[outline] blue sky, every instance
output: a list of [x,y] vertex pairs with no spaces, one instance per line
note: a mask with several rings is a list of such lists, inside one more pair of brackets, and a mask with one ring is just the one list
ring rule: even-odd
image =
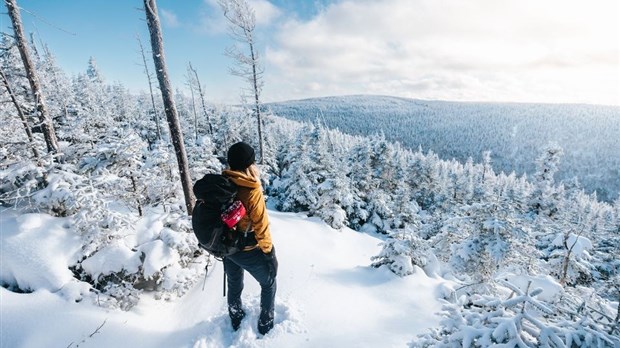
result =
[[[326,0],[318,1],[248,0],[255,9],[257,17],[257,42],[265,67],[264,102],[321,96],[353,94],[376,94],[442,100],[620,104],[620,6],[617,0],[358,0],[354,1]],[[141,1],[81,0],[18,0],[26,30],[35,32],[38,38],[47,43],[63,68],[71,75],[85,71],[89,57],[93,56],[108,82],[119,81],[134,91],[148,88],[141,69],[136,34],[148,45],[148,35]],[[215,0],[158,0],[158,6],[163,27],[166,56],[173,86],[182,89],[189,60],[197,69],[209,99],[218,102],[238,102],[243,81],[227,72],[232,61],[222,53],[231,42],[226,33],[226,23]],[[0,16],[2,31],[9,31],[9,18],[4,15]]]

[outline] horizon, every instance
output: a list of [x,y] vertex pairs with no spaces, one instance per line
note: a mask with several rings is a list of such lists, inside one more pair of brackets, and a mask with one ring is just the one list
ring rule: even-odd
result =
[[[620,105],[620,25],[616,19],[620,4],[612,0],[598,0],[595,5],[554,0],[540,4],[535,1],[503,1],[499,3],[477,0],[465,4],[454,0],[438,3],[425,0],[346,1],[332,0],[300,1],[268,0],[247,0],[255,10],[257,20],[256,39],[265,69],[262,102],[267,103],[350,95],[389,96],[410,99],[481,103],[518,103]],[[46,43],[61,67],[70,77],[85,72],[89,57],[94,57],[101,72],[108,82],[120,82],[133,93],[148,90],[147,82],[142,69],[135,35],[139,34],[148,51],[150,44],[141,1],[125,2],[111,6],[104,0],[84,2],[73,0],[46,2],[18,0],[26,32],[36,34],[37,44]],[[188,61],[197,69],[208,100],[217,103],[238,103],[245,82],[227,71],[233,62],[223,52],[232,42],[226,31],[226,23],[216,0],[196,0],[180,2],[159,0],[158,7],[163,33],[167,65],[174,90],[185,91],[184,78]],[[9,18],[5,15],[0,17],[2,31],[11,31]]]

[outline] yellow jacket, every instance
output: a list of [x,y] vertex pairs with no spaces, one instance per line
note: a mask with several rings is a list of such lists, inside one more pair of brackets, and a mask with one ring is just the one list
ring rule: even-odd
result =
[[[267,212],[260,181],[256,180],[242,172],[230,170],[224,170],[223,175],[227,177],[238,186],[237,199],[241,201],[246,209],[246,214],[238,223],[238,230],[243,231],[247,230],[251,220],[251,226],[259,246],[264,253],[270,253],[272,248],[272,243]],[[251,250],[257,246],[249,246],[244,250]]]

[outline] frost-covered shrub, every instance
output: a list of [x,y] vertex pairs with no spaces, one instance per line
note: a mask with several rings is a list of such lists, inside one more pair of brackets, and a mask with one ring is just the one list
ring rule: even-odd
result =
[[217,173],[221,172],[223,168],[222,164],[218,159],[216,155],[216,147],[210,136],[201,136],[196,143],[191,143],[186,147],[191,176],[194,180],[194,181],[199,179],[207,173]]
[[161,204],[165,205],[174,200],[176,194],[181,187],[175,179],[178,179],[178,171],[176,170],[174,157],[165,146],[157,146],[147,153],[145,162],[141,169],[141,175],[138,183],[140,195],[143,204],[155,206]]
[[132,170],[136,170],[142,163],[142,151],[148,147],[135,131],[116,127],[110,130],[104,139],[105,141],[99,143],[95,149],[88,155],[81,159],[79,166],[81,171],[96,174],[104,173],[105,169],[122,176],[128,176]]
[[91,185],[91,181],[82,176],[66,171],[54,171],[48,175],[48,185],[44,188],[40,190],[33,195],[33,200],[36,204],[36,208],[40,211],[49,213],[50,215],[63,217],[72,215],[77,213],[81,207],[80,197],[78,197],[80,192]]
[[374,261],[372,267],[379,267],[384,265],[388,266],[391,271],[400,276],[406,276],[414,273],[414,265],[423,268],[429,263],[432,252],[425,241],[413,234],[412,230],[400,230],[402,231],[392,232],[389,237],[385,242],[381,243],[382,249],[379,255],[370,258]]
[[593,267],[590,263],[591,257],[590,252],[593,246],[590,240],[586,237],[570,234],[558,233],[552,241],[552,247],[549,257],[549,264],[552,274],[569,285],[583,284],[587,284],[591,283],[592,279],[591,271]]
[[96,304],[108,308],[118,308],[126,311],[138,304],[140,298],[141,290],[135,288],[131,279],[132,277],[122,273],[120,274],[113,274],[102,279],[99,281],[103,285],[97,295],[96,300]]
[[20,161],[9,165],[0,169],[0,203],[8,205],[19,205],[30,200],[31,195],[35,192],[43,188],[47,185],[46,170],[42,167],[30,161]]
[[481,295],[461,296],[454,304],[444,300],[441,327],[432,329],[430,333],[423,334],[410,343],[410,347],[494,347],[498,346],[515,347],[605,347],[620,344],[620,338],[609,333],[609,327],[592,317],[592,313],[575,308],[566,308],[563,303],[548,303],[537,298],[543,292],[542,288],[530,289],[529,286],[524,290],[507,282],[502,282],[506,289],[511,291],[510,296],[506,299],[491,295]]
[[[89,247],[83,250],[85,256],[73,270],[77,278],[90,283],[99,291],[99,302],[103,296],[108,306],[128,309],[137,303],[139,291],[155,291],[158,298],[169,298],[184,295],[200,277],[203,271],[200,258],[204,257],[198,247],[198,243],[190,229],[188,217],[175,214],[164,214],[160,216],[147,216],[145,223],[134,220],[128,225],[111,225],[112,229],[90,230],[83,237],[90,238]],[[132,226],[148,224],[137,229]]]

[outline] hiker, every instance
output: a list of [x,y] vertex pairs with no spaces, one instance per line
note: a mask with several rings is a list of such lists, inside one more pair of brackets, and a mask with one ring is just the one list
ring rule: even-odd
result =
[[278,264],[270,233],[267,212],[260,181],[259,172],[255,162],[255,151],[248,143],[240,142],[230,146],[227,157],[229,168],[221,173],[238,186],[237,199],[241,201],[247,210],[247,214],[240,220],[237,226],[237,231],[253,231],[246,239],[243,250],[224,258],[224,270],[228,279],[227,283],[229,288],[227,298],[229,313],[233,329],[237,331],[245,314],[242,306],[241,297],[243,286],[244,270],[249,272],[261,286],[260,314],[258,322],[258,330],[260,334],[265,334],[272,329],[274,322],[274,307],[276,288],[276,279]]

